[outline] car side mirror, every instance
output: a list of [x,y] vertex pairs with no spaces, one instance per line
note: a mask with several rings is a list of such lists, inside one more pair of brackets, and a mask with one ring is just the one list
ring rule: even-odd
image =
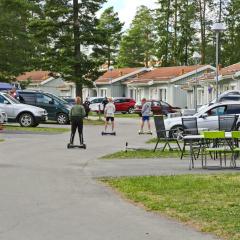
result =
[[202,115],[203,120],[204,119],[208,117],[208,115],[209,114],[205,113],[203,114]]
[[53,105],[54,104],[54,100],[51,100],[50,102],[49,100],[49,104]]

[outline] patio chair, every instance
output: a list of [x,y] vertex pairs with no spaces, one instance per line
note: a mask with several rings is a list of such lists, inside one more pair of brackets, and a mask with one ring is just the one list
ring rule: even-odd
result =
[[237,124],[236,126],[238,119],[239,115],[219,115],[218,117],[219,127],[219,131],[223,131],[228,132],[235,131],[237,128]]
[[[198,118],[194,117],[185,118],[183,116],[182,120],[183,132],[183,136],[190,135],[199,135],[197,120],[197,119]],[[201,141],[199,140],[194,141],[196,142],[191,143],[194,150],[197,150],[197,157],[199,156],[201,145]],[[184,140],[184,142],[181,154],[181,160],[185,154],[186,146],[190,146],[190,142],[188,140]],[[194,153],[194,158],[196,161],[196,157]]]
[[[225,165],[226,167],[226,153],[232,153],[232,151],[231,144],[226,140],[224,131],[206,131],[208,132],[204,132],[204,140],[207,141],[212,141],[212,142],[211,146],[204,147],[203,145],[202,150],[205,154],[205,163],[203,166],[203,153],[202,156],[202,167],[207,167],[207,153],[211,154],[209,155],[213,154],[219,158],[220,162],[220,166],[222,169],[222,163],[223,161],[222,154],[224,154],[224,159]],[[222,143],[218,144],[220,140],[220,142]]]
[[166,148],[168,145],[169,150],[172,151],[173,149],[170,144],[170,143],[175,142],[177,145],[177,150],[178,148],[181,152],[181,148],[180,146],[177,138],[174,138],[174,137],[169,130],[166,130],[164,120],[164,116],[162,115],[155,115],[154,117],[154,121],[156,130],[157,138],[157,142],[155,146],[154,151],[155,152],[157,148],[160,141],[164,141],[165,143],[162,149],[163,152]]

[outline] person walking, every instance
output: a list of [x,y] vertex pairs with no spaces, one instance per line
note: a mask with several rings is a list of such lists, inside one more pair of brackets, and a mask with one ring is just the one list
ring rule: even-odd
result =
[[71,109],[69,114],[69,118],[71,122],[71,131],[70,144],[73,145],[74,141],[75,134],[77,129],[78,129],[79,136],[80,140],[80,144],[83,144],[83,138],[82,134],[83,128],[83,119],[86,115],[85,109],[84,108],[81,104],[81,99],[80,97],[76,97],[75,102],[77,103]]
[[87,97],[83,105],[86,113],[86,117],[87,119],[90,111],[90,105],[91,103],[88,99]]
[[109,123],[110,120],[111,122],[112,128],[112,132],[114,132],[114,114],[116,110],[115,106],[113,102],[113,99],[111,98],[108,99],[108,103],[105,107],[104,111],[105,119],[106,119],[105,122],[105,132],[107,131],[107,127]]
[[142,116],[141,131],[140,129],[139,133],[144,133],[143,129],[144,129],[145,122],[147,122],[148,128],[148,133],[152,133],[151,128],[150,122],[151,106],[151,102],[147,102],[146,98],[143,98],[141,102],[142,102],[142,108],[141,112]]

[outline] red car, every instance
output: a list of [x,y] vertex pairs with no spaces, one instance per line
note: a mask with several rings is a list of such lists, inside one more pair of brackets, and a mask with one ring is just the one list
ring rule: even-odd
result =
[[136,103],[134,99],[130,98],[122,97],[117,97],[119,98],[114,98],[114,103],[116,108],[116,112],[129,113],[130,113],[130,114],[134,112],[134,108]]
[[[163,101],[153,100],[149,100],[146,102],[151,102],[151,108],[153,115],[167,115],[169,113],[174,113],[179,111],[181,109],[178,107],[173,107],[167,103]],[[140,115],[141,117],[141,113],[142,105],[140,104],[136,104],[135,106],[134,113],[136,113]]]

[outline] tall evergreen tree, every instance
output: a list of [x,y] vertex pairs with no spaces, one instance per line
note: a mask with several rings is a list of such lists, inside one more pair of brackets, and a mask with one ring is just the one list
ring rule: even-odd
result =
[[115,63],[116,61],[116,57],[119,49],[119,45],[122,35],[122,30],[124,23],[121,23],[118,16],[118,13],[114,12],[114,11],[113,7],[108,7],[102,14],[99,21],[97,28],[99,32],[102,43],[94,48],[95,52],[96,52],[96,56],[102,58],[104,63],[107,63],[109,69],[110,65]]
[[43,60],[42,68],[59,73],[66,79],[76,82],[76,94],[82,97],[82,88],[84,84],[89,84],[89,80],[94,80],[98,75],[98,62],[94,60],[90,53],[89,47],[95,44],[98,40],[96,27],[98,23],[96,16],[96,12],[100,9],[105,0],[75,0],[71,1],[67,0],[47,0],[43,1],[37,1],[38,5],[41,10],[40,14],[36,16],[31,25],[36,37],[41,45]]
[[223,42],[223,47],[222,62],[226,65],[234,64],[235,63],[240,62],[240,52],[236,49],[240,49],[240,4],[239,0],[231,0],[227,8],[227,12],[225,16],[225,21],[227,25],[227,30],[224,37]]
[[31,17],[30,10],[32,9],[32,5],[26,0],[1,0],[0,3],[0,81],[9,81],[15,78],[19,74],[31,68],[32,56],[34,53],[34,45],[31,38],[28,27],[29,21]]
[[135,18],[134,18],[129,30],[123,38],[120,44],[120,51],[118,61],[118,65],[123,67],[124,66],[135,67],[140,66],[144,66],[149,67],[149,64],[152,58],[155,54],[155,42],[156,38],[155,31],[155,27],[153,15],[150,9],[145,6],[140,6],[137,11]]

